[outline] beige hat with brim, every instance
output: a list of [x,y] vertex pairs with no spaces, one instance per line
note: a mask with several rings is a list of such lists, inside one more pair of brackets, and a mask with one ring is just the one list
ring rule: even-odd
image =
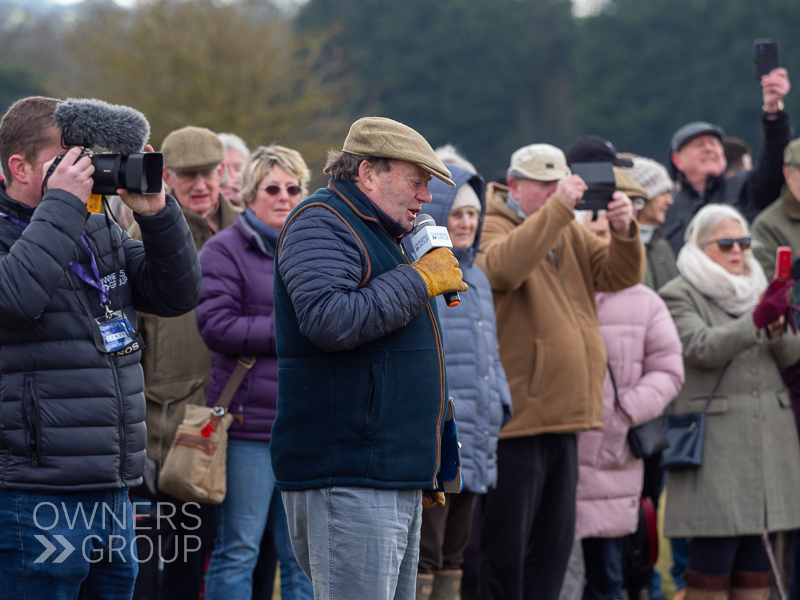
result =
[[615,180],[615,190],[624,192],[630,198],[643,198],[646,202],[649,198],[645,190],[637,181],[621,168],[617,167],[613,167],[613,169]]
[[564,153],[558,148],[548,144],[532,144],[519,149],[512,154],[510,167],[507,172],[508,177],[518,178],[549,182],[559,180],[568,177],[572,174],[568,166]]
[[412,162],[450,186],[455,187],[451,173],[437,156],[430,145],[418,132],[403,124],[387,118],[375,117],[367,117],[358,120],[352,125],[342,148],[343,152],[369,157],[378,157]]
[[164,140],[161,149],[165,167],[174,172],[209,169],[219,166],[225,158],[225,151],[224,146],[217,135],[209,129],[192,126],[188,126],[171,132]]

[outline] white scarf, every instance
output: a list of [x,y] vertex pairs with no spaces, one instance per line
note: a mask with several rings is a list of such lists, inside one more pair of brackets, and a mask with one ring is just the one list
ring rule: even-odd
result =
[[734,275],[712,260],[703,250],[691,243],[686,243],[680,251],[677,260],[678,271],[690,284],[729,314],[739,316],[753,309],[758,303],[760,294],[767,286],[767,279],[761,266],[749,251],[744,252],[744,269],[741,275]]

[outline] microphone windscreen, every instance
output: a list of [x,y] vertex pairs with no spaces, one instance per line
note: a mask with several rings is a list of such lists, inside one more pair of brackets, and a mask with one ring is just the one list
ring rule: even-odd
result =
[[150,135],[149,123],[142,113],[130,107],[110,104],[96,99],[69,99],[58,104],[53,115],[53,121],[62,134],[67,145],[77,145],[91,148],[96,145],[115,153],[129,154],[142,152]]
[[430,226],[436,226],[434,219],[430,215],[423,213],[418,213],[415,218],[412,233],[418,233],[422,228]]

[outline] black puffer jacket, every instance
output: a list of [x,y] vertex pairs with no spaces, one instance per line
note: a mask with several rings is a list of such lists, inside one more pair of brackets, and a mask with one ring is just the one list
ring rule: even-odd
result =
[[80,232],[85,232],[95,256],[101,280],[107,287],[113,311],[122,307],[135,329],[134,309],[174,317],[193,309],[200,297],[200,269],[193,240],[177,202],[168,196],[166,208],[156,215],[138,219],[145,243],[132,240],[113,223],[111,230],[119,249],[119,273],[115,273],[109,230],[103,215],[89,215],[78,198],[61,190],[49,190],[36,210],[10,199],[0,183],[0,212],[30,225],[24,228],[7,218],[0,218],[0,489],[64,492],[121,488],[140,484],[145,460],[145,405],[139,350],[118,358],[96,350],[90,319],[104,315],[97,290],[82,281],[68,266],[72,258],[91,273],[88,257],[79,244]]
[[660,229],[668,239],[676,256],[684,243],[684,232],[694,215],[705,205],[714,203],[731,205],[741,212],[750,222],[779,196],[784,182],[782,170],[784,148],[792,138],[792,127],[788,112],[782,111],[776,119],[768,119],[766,115],[762,116],[762,138],[758,164],[750,171],[740,173],[727,180],[724,175],[709,178],[704,195],[701,197],[686,180],[682,173],[668,160],[671,176],[681,184],[681,189],[673,192],[674,205],[667,211],[665,222]]

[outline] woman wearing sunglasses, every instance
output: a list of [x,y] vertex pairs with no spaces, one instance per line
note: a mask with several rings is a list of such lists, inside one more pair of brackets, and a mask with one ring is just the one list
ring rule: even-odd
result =
[[[760,538],[762,533],[800,528],[800,448],[789,402],[777,368],[792,364],[800,358],[800,338],[785,330],[782,315],[786,300],[766,291],[767,278],[752,252],[747,221],[733,208],[722,205],[708,205],[698,212],[686,230],[686,241],[676,261],[680,275],[659,290],[668,306],[682,340],[686,384],[667,412],[679,414],[702,412],[718,383],[717,390],[708,404],[702,464],[698,469],[668,472],[665,536],[690,538],[688,568],[686,572],[686,600],[722,600],[727,591],[731,600],[767,600],[770,592],[770,566]],[[774,304],[784,307],[769,312]]]
[[[212,368],[207,405],[214,406],[241,356],[255,356],[256,361],[245,377],[228,409],[236,417],[229,431],[227,455],[227,494],[218,511],[218,531],[208,570],[206,593],[207,599],[250,598],[252,594],[253,576],[273,494],[277,494],[270,458],[270,433],[276,410],[278,368],[273,303],[274,252],[282,226],[290,212],[306,194],[309,171],[300,154],[296,150],[275,145],[259,148],[251,154],[241,172],[241,197],[246,208],[233,225],[213,237],[203,248],[200,258],[203,273],[201,301],[196,310],[199,331],[212,353]],[[313,598],[312,586],[296,562],[289,543],[285,513],[280,509],[276,516],[275,541],[281,563],[282,598]]]

